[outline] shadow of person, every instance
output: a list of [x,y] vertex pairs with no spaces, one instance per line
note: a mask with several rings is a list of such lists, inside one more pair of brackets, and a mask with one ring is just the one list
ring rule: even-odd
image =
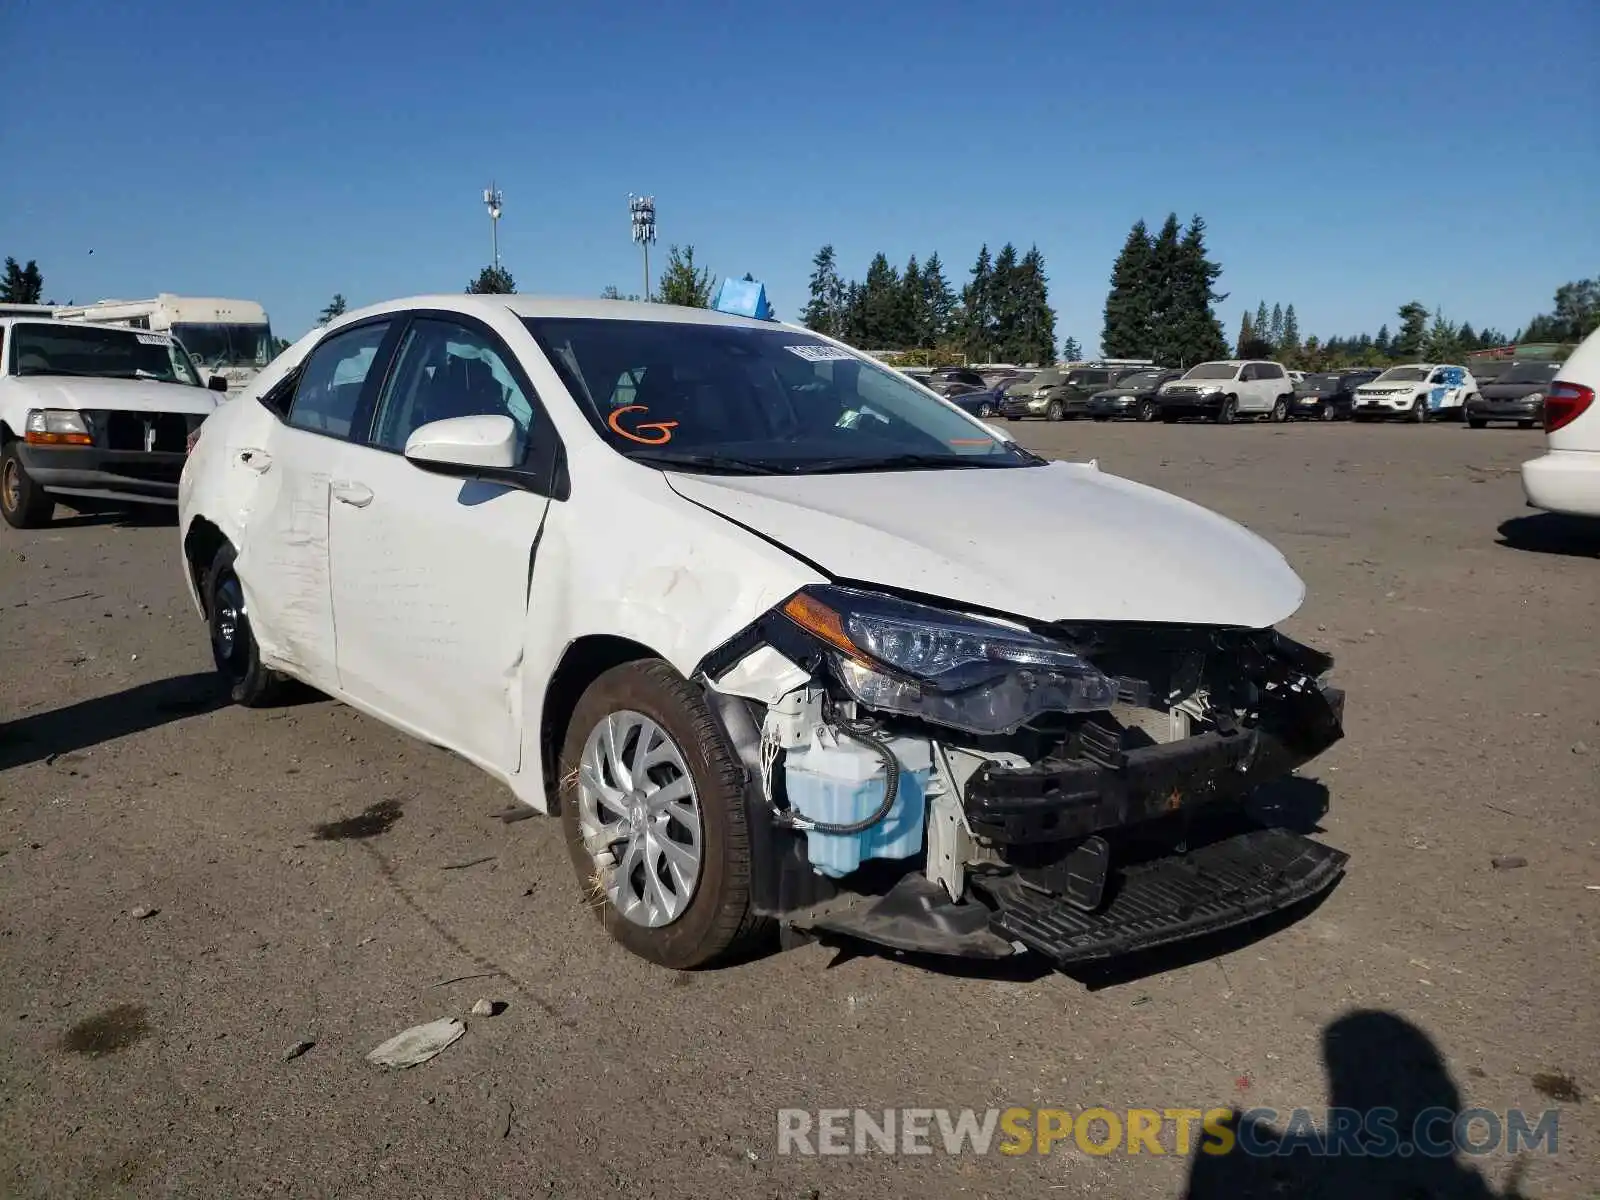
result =
[[1497,1193],[1477,1170],[1460,1160],[1453,1141],[1451,1120],[1462,1111],[1462,1098],[1436,1046],[1422,1030],[1392,1013],[1360,1009],[1334,1021],[1324,1030],[1323,1051],[1332,1111],[1311,1122],[1303,1112],[1290,1115],[1280,1131],[1261,1118],[1270,1114],[1234,1110],[1226,1123],[1232,1147],[1227,1154],[1215,1152],[1225,1141],[1208,1136],[1194,1154],[1185,1195],[1189,1200],[1252,1200],[1257,1197],[1338,1198],[1356,1196],[1385,1200],[1523,1200],[1514,1175],[1507,1192]]

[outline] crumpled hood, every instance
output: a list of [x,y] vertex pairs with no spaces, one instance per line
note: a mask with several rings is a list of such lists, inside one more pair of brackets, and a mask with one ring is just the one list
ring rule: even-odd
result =
[[141,412],[208,414],[216,410],[216,393],[194,386],[150,381],[39,375],[0,379],[0,386],[10,400],[27,404],[29,408],[90,409]]
[[1267,627],[1291,615],[1302,603],[1305,586],[1280,553],[1265,540],[1218,514],[1172,495],[1077,464],[1055,463],[1032,468],[886,472],[803,476],[714,476],[668,473],[668,482],[680,495],[756,531],[814,563],[834,578],[897,588],[1037,620],[1164,622]]

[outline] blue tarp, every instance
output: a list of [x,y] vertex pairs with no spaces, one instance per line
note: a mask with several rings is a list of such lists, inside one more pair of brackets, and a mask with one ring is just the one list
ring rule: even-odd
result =
[[773,319],[773,310],[767,298],[764,285],[757,281],[728,278],[724,280],[711,307],[717,311],[764,320]]

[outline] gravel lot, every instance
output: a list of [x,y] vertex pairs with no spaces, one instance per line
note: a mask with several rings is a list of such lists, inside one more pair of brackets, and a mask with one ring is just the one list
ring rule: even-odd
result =
[[[1277,543],[1308,582],[1309,599],[1286,630],[1335,654],[1348,698],[1347,739],[1273,796],[1353,857],[1344,883],[1299,919],[1081,980],[1014,963],[1002,969],[899,961],[815,944],[710,974],[668,974],[615,949],[583,909],[553,820],[496,821],[510,795],[471,767],[322,698],[266,713],[217,706],[202,625],[186,601],[171,523],[68,515],[43,532],[0,531],[0,1187],[4,1195],[703,1196],[1407,1195],[1592,1196],[1600,1173],[1600,826],[1600,534],[1524,509],[1515,466],[1539,451],[1540,434],[1449,427],[1081,425],[1014,426],[1027,444],[1163,487],[1225,512]],[[1559,1154],[1432,1161],[1199,1160],[1195,1154],[1129,1155],[778,1157],[778,1108],[1055,1106],[1278,1108],[1335,1104],[1560,1109]],[[452,1014],[467,1019],[467,1036],[421,1068],[384,1074],[365,1053],[404,1027]],[[319,836],[319,827],[367,812],[354,837]],[[505,1001],[500,1016],[467,1016],[477,998]],[[993,514],[1047,527],[1070,514]]]

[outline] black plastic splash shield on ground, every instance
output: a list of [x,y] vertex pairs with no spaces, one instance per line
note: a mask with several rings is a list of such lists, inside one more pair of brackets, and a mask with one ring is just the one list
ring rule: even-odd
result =
[[1338,881],[1348,859],[1347,854],[1281,829],[1257,829],[1185,853],[1114,870],[1109,901],[1096,912],[1084,912],[1009,875],[975,876],[970,883],[996,906],[990,925],[998,935],[1018,942],[1062,965],[1118,956],[1198,936],[1248,922],[1321,893]]

